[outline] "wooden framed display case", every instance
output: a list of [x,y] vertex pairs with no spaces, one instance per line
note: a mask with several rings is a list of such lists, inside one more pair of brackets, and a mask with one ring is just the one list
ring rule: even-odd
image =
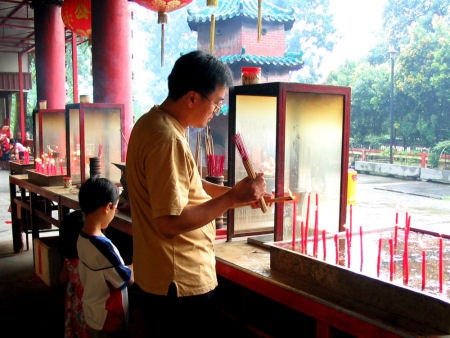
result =
[[89,166],[92,158],[100,158],[99,168],[95,169],[102,177],[106,177],[115,183],[120,183],[121,171],[112,163],[124,162],[124,152],[122,127],[124,104],[89,103],[66,104],[66,120],[67,168],[68,176],[72,176],[72,182],[76,184],[83,182],[89,177],[91,168]]
[[[234,87],[230,89],[228,178],[231,185],[247,176],[240,157],[233,142],[233,135],[240,133],[256,172],[264,172],[268,192],[274,192],[277,198],[289,194],[295,197],[295,203],[275,203],[265,214],[259,209],[243,207],[229,211],[227,237],[228,241],[235,237],[273,233],[273,240],[278,241],[291,235],[294,221],[300,230],[300,220],[308,220],[310,231],[315,221],[315,212],[317,208],[319,227],[328,231],[342,230],[346,220],[346,204],[351,92],[350,87],[343,87],[276,82]],[[297,217],[293,220],[294,206]],[[318,208],[314,207],[318,197]]]
[[47,156],[54,158],[58,166],[58,171],[60,165],[66,166],[66,148],[65,109],[40,109],[34,112],[34,140],[35,158]]

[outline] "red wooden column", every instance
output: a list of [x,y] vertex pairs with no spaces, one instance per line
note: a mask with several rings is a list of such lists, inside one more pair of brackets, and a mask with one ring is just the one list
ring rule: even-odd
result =
[[128,141],[133,122],[132,100],[131,77],[131,57],[129,44],[130,36],[130,12],[127,0],[94,0],[92,4],[92,53],[93,87],[94,103],[113,103],[124,104],[124,116],[122,122],[122,147],[123,161],[125,160]]
[[37,92],[37,100],[47,100],[47,107],[50,109],[64,109],[66,102],[65,77],[65,40],[64,25],[61,16],[61,8],[59,5],[36,1],[34,11],[35,35],[36,74]]
[[19,52],[18,56],[19,80],[19,101],[20,121],[20,125],[21,137],[20,142],[25,145],[25,137],[26,133],[25,120],[26,122],[25,113],[25,105],[23,87],[23,73],[22,60],[23,54]]

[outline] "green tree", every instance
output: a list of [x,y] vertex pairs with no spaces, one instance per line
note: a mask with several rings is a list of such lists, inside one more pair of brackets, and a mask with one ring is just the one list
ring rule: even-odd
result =
[[[88,95],[93,99],[93,90],[92,67],[92,52],[89,40],[82,37],[77,37],[77,52],[78,86],[78,91],[79,95]],[[66,45],[66,53],[65,57],[66,63],[65,67],[66,69],[66,86],[67,90],[66,97],[67,103],[74,103],[73,95],[72,50],[71,42]]]
[[294,12],[295,22],[291,31],[287,32],[287,36],[286,43],[288,52],[302,53],[304,65],[301,70],[293,72],[291,80],[294,81],[308,83],[318,83],[320,76],[319,71],[325,55],[332,52],[335,44],[338,39],[335,28],[333,24],[333,17],[330,11],[329,0],[293,0],[283,1],[279,0],[273,2],[283,8],[293,8]]
[[394,120],[396,144],[406,146],[422,146],[431,147],[437,142],[449,139],[450,109],[449,103],[450,79],[449,63],[450,59],[450,32],[448,12],[450,0],[418,1],[389,0],[384,13],[385,30],[377,44],[367,57],[353,64],[346,64],[330,74],[327,83],[352,87],[351,130],[352,141],[356,144],[364,145],[377,143],[384,139],[386,145],[390,138],[390,74],[389,45],[393,44],[399,52],[395,60],[394,79]]
[[402,53],[398,59],[399,67],[399,74],[396,85],[402,95],[408,98],[408,104],[402,104],[402,117],[415,119],[420,143],[428,147],[440,141],[450,138],[449,124],[450,120],[450,38],[450,20],[436,15],[433,21],[432,31],[427,31],[423,25],[415,24],[411,27],[411,36],[410,43],[402,48]]

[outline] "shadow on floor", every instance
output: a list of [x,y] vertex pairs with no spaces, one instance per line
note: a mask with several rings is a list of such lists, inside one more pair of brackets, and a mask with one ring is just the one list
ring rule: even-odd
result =
[[25,250],[18,254],[13,254],[12,241],[1,237],[0,242],[0,321],[3,333],[0,335],[5,338],[12,337],[17,338],[38,336],[56,338],[64,337],[64,297],[65,291],[63,286],[51,287],[46,286],[34,273],[32,250],[32,246],[29,251]]

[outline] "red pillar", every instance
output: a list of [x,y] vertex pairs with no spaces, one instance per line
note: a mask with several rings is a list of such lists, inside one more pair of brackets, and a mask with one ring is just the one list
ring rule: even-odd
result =
[[77,34],[73,32],[72,33],[72,39],[71,43],[72,49],[72,65],[73,87],[73,103],[77,103],[79,102],[78,87],[78,62],[77,41]]
[[428,154],[426,153],[421,153],[419,154],[421,158],[421,166],[422,168],[426,168],[426,159]]
[[94,0],[92,4],[92,53],[93,87],[94,103],[113,103],[124,104],[124,112],[122,122],[122,145],[123,161],[125,160],[128,141],[133,122],[131,78],[131,57],[129,44],[130,36],[130,14],[128,0]]
[[64,25],[61,16],[61,6],[44,2],[36,2],[34,10],[35,34],[36,75],[37,91],[37,100],[47,100],[47,107],[50,109],[64,109],[66,102],[65,77],[65,44]]
[[25,114],[25,107],[23,88],[23,75],[22,58],[23,54],[19,52],[18,56],[19,80],[19,99],[20,121],[20,125],[21,137],[20,142],[25,145],[25,133],[26,135],[25,127],[26,123],[25,122],[26,119]]

